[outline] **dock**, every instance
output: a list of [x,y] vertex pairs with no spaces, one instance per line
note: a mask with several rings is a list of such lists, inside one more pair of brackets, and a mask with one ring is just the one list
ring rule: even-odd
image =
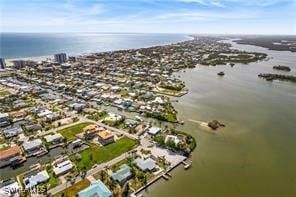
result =
[[138,190],[131,194],[131,196],[135,197],[139,197],[144,195],[142,194],[140,193],[154,183],[163,178],[164,180],[168,181],[173,176],[170,173],[170,172],[181,164],[185,165],[184,166],[184,169],[188,169],[192,166],[192,162],[190,161],[185,161],[186,159],[185,157],[185,159],[179,162],[178,163],[167,170],[163,172],[158,175],[153,179],[145,185],[142,187],[138,189]]
[[192,164],[191,160],[190,162],[189,160],[187,163],[184,161],[182,161],[183,166],[184,164],[184,169],[186,170],[190,168]]

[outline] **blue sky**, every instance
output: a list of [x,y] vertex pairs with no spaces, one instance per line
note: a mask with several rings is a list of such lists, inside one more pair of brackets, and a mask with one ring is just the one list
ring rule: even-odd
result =
[[166,33],[206,33],[273,34],[296,34],[296,0],[188,0],[0,0],[1,12],[0,24],[1,32],[133,32]]

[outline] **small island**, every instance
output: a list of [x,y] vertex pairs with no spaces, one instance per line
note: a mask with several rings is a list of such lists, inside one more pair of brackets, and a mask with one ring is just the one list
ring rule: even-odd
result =
[[291,70],[291,68],[287,66],[279,65],[277,66],[273,66],[273,69],[278,70],[290,72]]
[[268,81],[278,80],[285,81],[296,82],[296,76],[290,75],[286,75],[276,74],[268,73],[264,74],[262,73],[257,76],[265,79]]
[[208,123],[208,127],[209,127],[213,130],[215,130],[221,127],[225,127],[225,124],[222,123],[217,120],[213,120],[209,122]]

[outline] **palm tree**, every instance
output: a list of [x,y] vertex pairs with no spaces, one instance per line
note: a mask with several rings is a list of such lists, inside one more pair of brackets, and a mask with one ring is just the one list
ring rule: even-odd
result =
[[143,181],[144,185],[148,184],[147,183],[147,176],[148,175],[144,174]]
[[130,182],[126,182],[123,186],[122,191],[123,189],[122,194],[122,196],[125,197],[127,197],[129,193],[130,188],[129,183]]
[[85,166],[84,166],[81,171],[80,173],[82,178],[84,179],[86,177],[87,171]]

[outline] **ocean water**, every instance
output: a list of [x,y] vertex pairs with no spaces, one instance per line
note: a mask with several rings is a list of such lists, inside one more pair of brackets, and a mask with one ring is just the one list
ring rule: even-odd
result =
[[157,45],[162,45],[187,40],[190,38],[186,35],[180,34],[149,34],[127,33],[122,34],[118,33],[0,33],[0,57],[3,57],[7,59],[23,58],[27,57],[44,56],[52,55],[56,53],[64,52],[70,55],[78,55],[96,52],[110,51],[124,49],[139,48]]

